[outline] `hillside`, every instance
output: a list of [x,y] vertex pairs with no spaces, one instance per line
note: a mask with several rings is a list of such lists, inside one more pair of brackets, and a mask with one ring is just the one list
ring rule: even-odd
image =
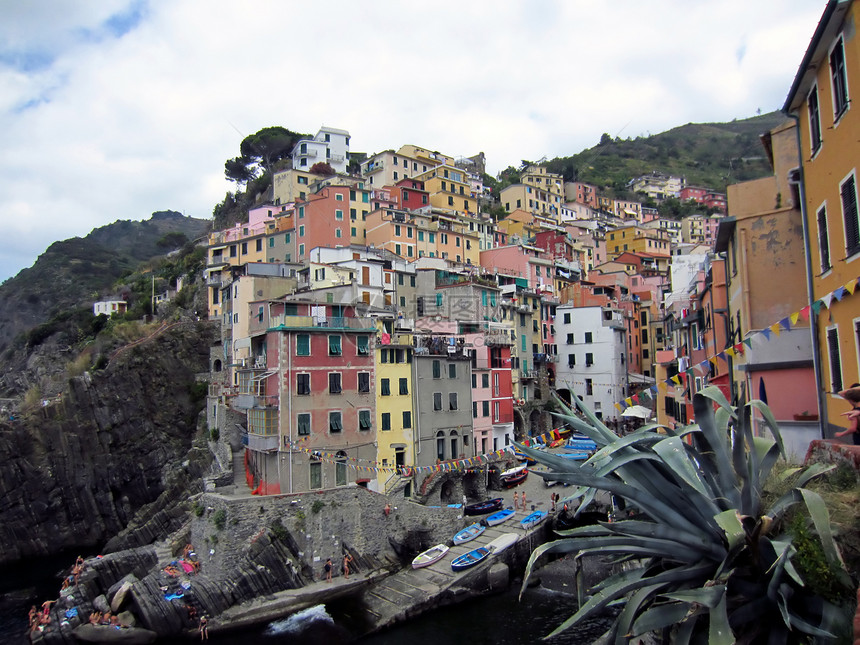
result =
[[195,240],[206,234],[211,224],[209,221],[185,217],[174,211],[155,212],[148,221],[120,221],[95,229],[84,238],[72,238],[52,244],[37,260],[32,267],[23,270],[0,285],[0,357],[17,335],[46,321],[60,312],[79,307],[91,307],[92,302],[110,291],[119,279],[137,269],[141,262],[180,248],[188,240]]
[[604,135],[600,144],[572,156],[553,159],[546,164],[550,172],[561,173],[567,181],[575,180],[594,184],[623,198],[627,182],[632,178],[655,170],[674,175],[686,177],[688,184],[704,186],[721,191],[729,184],[765,176],[771,172],[758,136],[785,121],[786,117],[777,111],[751,118],[724,123],[687,124],[655,135],[622,140]]

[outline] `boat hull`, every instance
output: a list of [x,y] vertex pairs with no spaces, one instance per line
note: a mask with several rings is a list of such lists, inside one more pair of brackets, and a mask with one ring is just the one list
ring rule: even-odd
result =
[[454,544],[462,544],[476,538],[484,532],[485,528],[479,524],[476,523],[469,526],[455,534],[452,540]]
[[467,569],[476,565],[485,559],[490,555],[490,550],[484,547],[480,547],[460,556],[453,561],[451,566],[453,571],[461,571]]
[[541,522],[547,517],[547,513],[544,511],[534,511],[523,519],[520,523],[521,527],[525,529],[529,529],[535,526]]
[[490,515],[484,520],[488,526],[494,526],[500,524],[504,522],[514,515],[515,511],[511,509],[504,509],[506,510],[499,511]]
[[464,515],[481,515],[490,513],[502,509],[503,499],[501,498],[494,498],[496,499],[487,500],[479,503],[468,505],[464,508]]
[[448,545],[439,544],[424,552],[415,557],[412,563],[412,568],[416,569],[428,566],[440,560],[446,555],[449,550]]

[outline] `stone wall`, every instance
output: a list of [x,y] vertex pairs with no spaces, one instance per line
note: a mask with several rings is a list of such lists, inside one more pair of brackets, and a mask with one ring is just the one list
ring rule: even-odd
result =
[[837,440],[826,439],[828,440],[817,440],[811,441],[804,462],[805,464],[816,463],[838,464],[842,463],[847,464],[860,474],[860,446],[856,446],[849,444],[841,443]]

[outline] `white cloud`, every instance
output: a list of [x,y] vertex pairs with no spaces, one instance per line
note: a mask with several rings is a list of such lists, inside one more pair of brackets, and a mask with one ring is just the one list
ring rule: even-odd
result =
[[5,127],[0,139],[0,232],[8,242],[0,252],[0,281],[28,265],[51,243],[119,219],[146,219],[152,211],[172,208],[205,219],[230,186],[223,178],[223,161],[237,154],[242,136],[272,124],[312,133],[322,124],[349,129],[354,150],[373,152],[412,143],[460,156],[485,151],[492,172],[524,160],[573,154],[597,142],[602,132],[625,137],[658,132],[687,122],[729,120],[780,107],[822,9],[801,0],[749,2],[620,1],[600,4],[578,0],[437,2],[420,8],[384,0],[368,3],[331,0],[317,3],[193,1],[68,3],[11,3],[0,26],[0,109]]

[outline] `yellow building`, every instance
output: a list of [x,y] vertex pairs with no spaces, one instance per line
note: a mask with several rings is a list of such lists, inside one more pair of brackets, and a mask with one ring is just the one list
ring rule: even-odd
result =
[[807,269],[813,313],[811,317],[817,346],[816,367],[819,390],[819,405],[825,432],[846,423],[839,415],[848,409],[848,404],[837,395],[838,391],[860,380],[857,345],[860,334],[860,292],[854,290],[860,271],[860,221],[857,201],[857,165],[860,158],[860,111],[853,106],[851,92],[860,93],[860,40],[856,36],[858,5],[852,0],[829,0],[799,68],[783,108],[784,112],[796,119],[800,132],[800,161],[802,165],[803,211],[807,235]]
[[512,185],[503,189],[500,194],[500,202],[508,212],[520,209],[549,218],[557,224],[559,219],[561,206],[564,202],[564,188],[562,176],[547,171],[543,166],[529,166],[521,175],[521,183]]
[[626,251],[655,255],[670,256],[670,238],[666,232],[658,229],[650,229],[637,226],[623,226],[606,232],[606,252],[610,259]]
[[[414,452],[414,432],[416,421],[413,406],[412,353],[412,334],[396,332],[388,333],[386,329],[391,330],[391,323],[387,324],[380,320],[375,356],[376,388],[376,423],[378,450],[377,460],[381,466],[403,466],[415,463]],[[387,489],[384,482],[380,482],[383,492]],[[399,476],[394,476],[392,482],[399,481]]]
[[468,176],[465,171],[450,164],[444,164],[431,169],[414,177],[416,180],[424,182],[424,188],[429,194],[430,207],[463,213],[477,213],[477,200],[472,194]]
[[310,192],[310,185],[322,178],[324,176],[297,169],[290,169],[274,173],[272,181],[273,187],[273,200],[276,205],[292,203],[301,200],[305,200]]

